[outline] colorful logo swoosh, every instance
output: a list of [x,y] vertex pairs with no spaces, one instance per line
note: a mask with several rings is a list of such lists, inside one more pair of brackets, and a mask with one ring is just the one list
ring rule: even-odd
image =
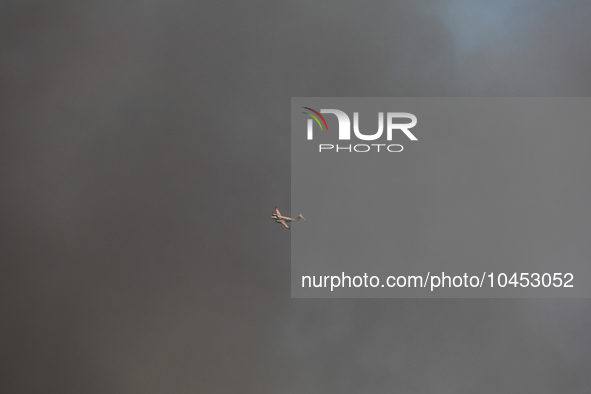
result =
[[[324,118],[319,112],[311,108],[307,107],[301,107],[303,108],[311,111],[315,114],[312,114],[308,112],[301,112],[310,116],[318,123],[321,128],[322,131],[323,129],[322,124],[321,124],[319,119],[318,118],[319,116],[322,120],[328,132],[328,127]],[[317,116],[313,115],[316,114]]]

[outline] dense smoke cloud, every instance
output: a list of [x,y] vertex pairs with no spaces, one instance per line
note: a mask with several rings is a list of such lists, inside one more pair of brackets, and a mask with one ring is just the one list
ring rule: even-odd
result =
[[427,1],[365,2],[198,2],[152,0],[122,3],[110,1],[7,1],[0,5],[0,142],[2,185],[0,194],[1,381],[2,392],[118,393],[173,393],[482,392],[587,393],[591,384],[586,368],[591,360],[589,344],[590,303],[583,300],[293,300],[289,298],[289,237],[267,218],[275,205],[290,206],[289,102],[292,96],[588,96],[591,90],[588,19],[591,5],[580,1],[454,1],[435,5]]

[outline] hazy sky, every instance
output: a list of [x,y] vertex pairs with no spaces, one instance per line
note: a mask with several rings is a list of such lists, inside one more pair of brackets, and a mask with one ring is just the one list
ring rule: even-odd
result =
[[583,1],[447,1],[436,5],[426,1],[219,2],[187,1],[28,1],[0,1],[0,317],[0,388],[7,393],[438,393],[588,393],[591,388],[591,302],[584,300],[290,300],[289,233],[268,219],[273,206],[290,206],[289,104],[291,96],[589,96],[591,91],[590,3]]

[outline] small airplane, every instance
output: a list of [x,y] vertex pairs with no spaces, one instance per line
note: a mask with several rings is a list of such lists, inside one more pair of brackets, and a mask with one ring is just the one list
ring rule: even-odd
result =
[[305,220],[301,213],[295,218],[286,217],[281,215],[277,207],[275,207],[275,212],[273,213],[272,214],[271,218],[275,220],[278,224],[279,223],[283,224],[287,229],[291,228],[285,223],[289,221],[292,222],[298,221],[301,219]]

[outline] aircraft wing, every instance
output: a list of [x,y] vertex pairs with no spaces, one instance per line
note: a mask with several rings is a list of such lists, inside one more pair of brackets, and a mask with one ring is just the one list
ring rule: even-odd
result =
[[275,210],[278,216],[282,216],[281,215],[276,205]]
[[279,221],[279,222],[284,225],[288,230],[289,228],[289,226],[287,225],[285,220],[283,220]]

